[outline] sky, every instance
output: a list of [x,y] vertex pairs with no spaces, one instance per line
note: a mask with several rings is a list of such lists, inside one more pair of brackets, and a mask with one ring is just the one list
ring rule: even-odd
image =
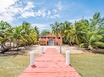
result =
[[55,22],[56,21],[61,22],[68,21],[74,23],[74,22],[79,20],[83,17],[87,19],[89,19],[93,16],[95,12],[100,12],[102,17],[104,17],[104,0],[0,0],[0,22],[1,20],[6,21],[12,25],[13,27],[21,25],[23,21],[27,21],[27,22],[31,23],[32,27],[36,26],[40,29],[38,30],[49,29],[50,29],[50,24],[54,24]]

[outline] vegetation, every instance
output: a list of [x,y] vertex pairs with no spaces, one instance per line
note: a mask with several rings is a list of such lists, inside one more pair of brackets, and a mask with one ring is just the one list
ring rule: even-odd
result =
[[[103,74],[104,66],[103,68],[104,64],[104,55],[102,54],[86,53],[82,54],[84,55],[81,54],[71,55],[71,63],[72,65],[77,71],[81,76],[82,77],[104,77],[104,72]],[[12,77],[18,77],[21,73],[29,64],[29,56],[27,55],[14,55],[10,56],[4,56],[0,57],[0,77],[9,77],[7,76]],[[35,57],[37,56],[36,54]]]
[[[23,54],[25,55],[19,55],[5,56],[1,56],[0,59],[0,77],[9,77],[7,76],[12,77],[18,77],[22,72],[29,64],[29,55]],[[37,56],[36,54],[35,57]]]
[[69,23],[71,22],[65,21],[64,23],[60,23],[56,21],[55,24],[52,24],[50,25],[52,30],[52,33],[57,35],[61,35],[63,38],[63,43],[66,43],[70,45],[76,44],[81,47],[84,47],[89,49],[93,49],[95,47],[104,48],[104,17],[101,17],[99,12],[96,12],[90,20],[85,19],[83,18],[79,21],[75,21],[75,23],[73,24]]
[[[96,12],[90,20],[85,19],[83,18],[79,21],[75,21],[75,23],[73,24],[67,21],[63,22],[65,23],[60,23],[56,21],[55,24],[51,24],[52,33],[57,35],[61,35],[63,38],[63,43],[65,43],[71,45],[77,44],[80,47],[84,47],[89,49],[98,48],[104,48],[104,17],[101,17],[99,12]],[[37,26],[36,26],[33,28],[32,28],[30,23],[24,21],[21,26],[12,27],[9,23],[2,21],[0,21],[0,45],[2,49],[1,49],[3,53],[8,50],[15,46],[13,45],[12,47],[12,43],[17,45],[16,46],[17,50],[18,50],[20,46],[23,46],[36,44],[39,38],[39,31]],[[104,72],[103,74],[104,66],[104,56],[103,54],[85,53],[83,54],[71,55],[71,63],[79,73],[81,76],[82,77],[104,77]],[[0,59],[0,77],[17,77],[29,64],[29,56],[19,55],[14,55],[10,56],[1,56]],[[43,30],[41,33],[41,35],[44,35],[49,33],[51,32],[47,30]],[[5,44],[8,42],[10,43],[10,45],[9,47]]]
[[50,33],[50,31],[46,29],[44,29],[43,31],[42,29],[41,35],[45,35]]
[[[52,31],[52,33],[57,35],[61,35],[63,39],[63,43],[71,45],[77,44],[80,47],[84,47],[89,49],[98,48],[104,48],[104,33],[103,35],[104,31],[104,17],[101,17],[99,12],[96,12],[90,20],[89,20],[82,18],[82,19],[78,21],[74,21],[76,22],[72,24],[71,22],[67,21],[63,22],[65,23],[60,23],[56,21],[54,24],[50,24]],[[7,51],[7,50],[12,48],[11,45],[11,43],[16,44],[17,50],[19,47],[20,46],[24,46],[29,45],[36,44],[38,40],[40,35],[39,32],[38,27],[36,26],[33,28],[32,28],[30,23],[24,21],[22,24],[22,25],[16,27],[12,27],[9,23],[2,21],[0,23],[0,44],[1,46],[3,51]],[[48,30],[43,30],[41,33],[41,35],[49,34],[51,32]],[[5,45],[8,41],[10,43],[10,47],[9,48]]]
[[[32,28],[30,23],[24,21],[21,26],[13,27],[9,24],[7,22],[1,21],[0,24],[0,44],[2,48],[2,50],[3,52],[8,50],[9,49],[11,49],[12,48],[11,43],[16,44],[17,50],[19,47],[20,46],[24,46],[29,45],[36,44],[39,37],[38,38],[39,34],[39,31],[37,27],[33,28]],[[10,43],[10,47],[8,48],[6,45],[7,42]]]
[[104,64],[104,55],[102,54],[87,53],[86,53],[82,54],[84,55],[80,54],[74,55],[76,54],[72,55],[71,56],[71,63],[72,65],[77,71],[81,76],[82,77],[104,77],[104,72],[103,74],[104,66],[103,68]]

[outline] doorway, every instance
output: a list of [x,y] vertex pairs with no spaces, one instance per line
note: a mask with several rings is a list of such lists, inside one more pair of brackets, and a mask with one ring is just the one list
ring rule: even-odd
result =
[[51,39],[50,37],[48,45],[53,46],[54,45],[54,41],[52,37]]

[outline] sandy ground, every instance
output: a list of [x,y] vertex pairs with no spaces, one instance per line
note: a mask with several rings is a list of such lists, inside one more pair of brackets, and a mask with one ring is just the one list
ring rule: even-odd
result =
[[[42,53],[42,51],[44,51],[48,48],[56,48],[59,53],[60,51],[60,46],[45,46],[35,45],[33,46],[32,46],[28,48],[27,47],[27,51],[28,53],[32,51],[36,54]],[[71,51],[69,52],[74,54],[75,52],[75,54],[79,53],[83,53],[83,50],[79,50],[81,49],[76,46],[74,46],[62,45],[61,48],[62,53],[65,53],[67,51]]]

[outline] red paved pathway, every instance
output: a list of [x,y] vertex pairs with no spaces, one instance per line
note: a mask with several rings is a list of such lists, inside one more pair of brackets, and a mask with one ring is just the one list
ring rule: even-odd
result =
[[65,59],[63,55],[59,54],[55,48],[48,48],[45,52],[45,54],[40,54],[35,60],[35,66],[31,67],[32,66],[28,66],[22,73],[19,77],[81,77],[77,72],[72,66],[67,66],[65,63]]

